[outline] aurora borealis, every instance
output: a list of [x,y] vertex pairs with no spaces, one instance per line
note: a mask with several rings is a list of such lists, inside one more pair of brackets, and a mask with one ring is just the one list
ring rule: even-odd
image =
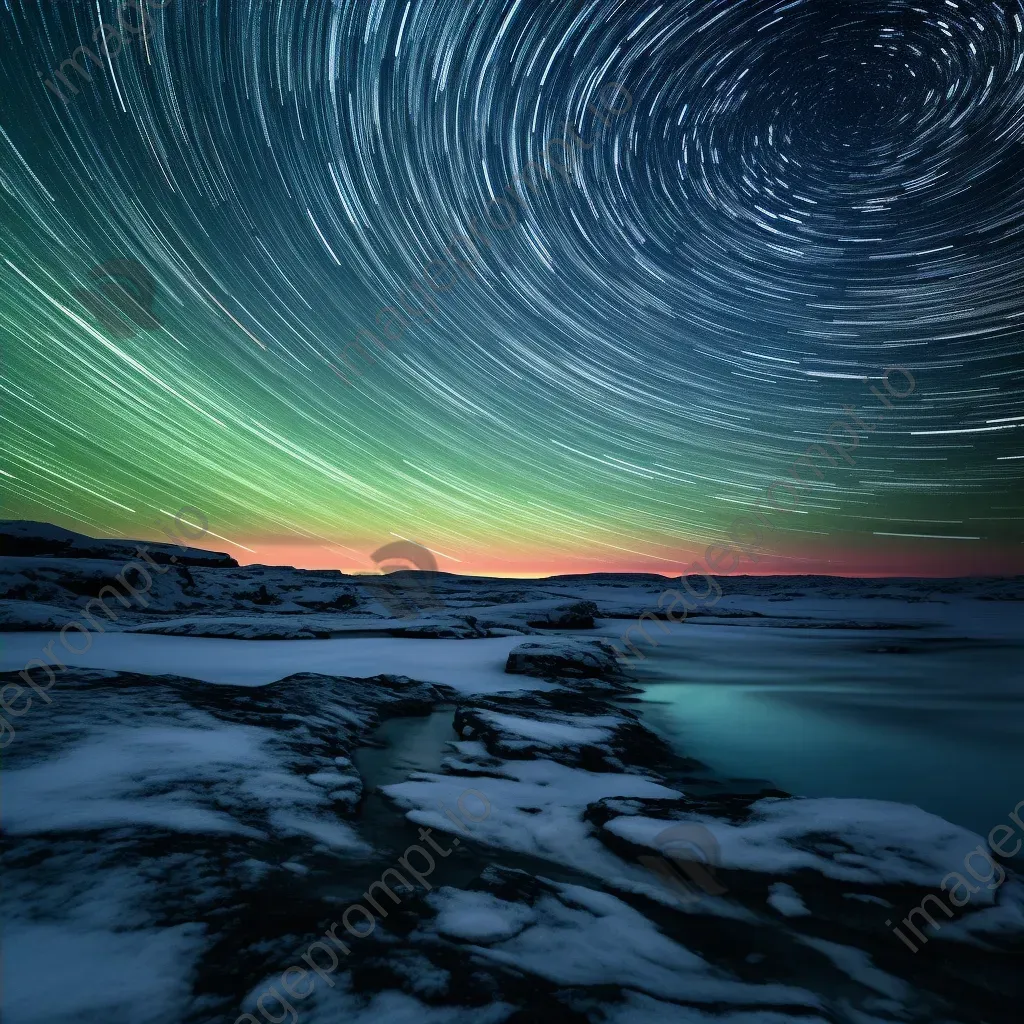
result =
[[[0,108],[2,518],[43,520],[98,536],[158,537],[178,508],[195,505],[238,561],[372,571],[370,553],[398,537],[428,546],[443,570],[507,575],[624,570],[675,573],[725,534],[738,511],[763,507],[765,488],[851,409],[869,424],[851,457],[805,481],[796,511],[774,514],[769,555],[738,571],[933,574],[1024,572],[1024,289],[1024,2],[693,0],[162,0],[124,45],[61,97],[43,84],[119,10],[111,0],[5,0]],[[89,271],[112,260],[133,261],[153,276],[155,325],[118,335],[76,296],[97,286]],[[911,372],[915,390],[889,408],[871,395],[891,366]],[[362,330],[383,344],[351,368],[342,355]]]

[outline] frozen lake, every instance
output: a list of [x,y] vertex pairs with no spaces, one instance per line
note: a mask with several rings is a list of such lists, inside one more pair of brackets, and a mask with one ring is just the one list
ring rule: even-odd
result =
[[649,653],[644,666],[646,713],[649,724],[671,740],[677,749],[728,775],[764,778],[785,791],[808,796],[872,797],[914,804],[984,835],[1024,799],[1024,644],[1008,638],[957,637],[908,631],[778,629],[764,626],[688,624]]

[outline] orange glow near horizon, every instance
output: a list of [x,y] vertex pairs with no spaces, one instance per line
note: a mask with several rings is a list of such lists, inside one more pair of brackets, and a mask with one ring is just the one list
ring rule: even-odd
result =
[[[1024,551],[973,545],[963,552],[894,549],[895,545],[873,545],[871,550],[822,551],[802,553],[760,552],[755,560],[744,557],[732,572],[717,571],[715,575],[775,576],[820,575],[860,578],[991,576],[1010,576],[1024,574]],[[460,559],[437,557],[437,570],[457,575],[525,579],[539,579],[557,575],[607,573],[648,573],[676,579],[682,572],[697,573],[707,570],[703,549],[696,548],[677,557],[611,557],[602,561],[591,554],[578,556],[542,552],[516,559],[482,552],[474,556],[459,552]],[[264,538],[243,541],[253,552],[231,546],[230,553],[242,565],[290,566],[309,570],[337,570],[345,574],[376,574],[379,570],[369,555],[371,549],[360,559],[358,549],[346,545],[344,550],[317,542],[298,544]]]

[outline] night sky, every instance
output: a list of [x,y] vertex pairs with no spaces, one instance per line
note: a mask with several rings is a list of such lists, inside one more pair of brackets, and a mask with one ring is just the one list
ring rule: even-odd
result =
[[[1024,4],[1005,2],[650,2],[638,0],[176,0],[123,14],[127,27],[106,55],[93,39],[101,22],[118,25],[111,0],[3,0],[0,75],[1,518],[44,520],[94,535],[156,538],[184,504],[203,511],[217,546],[240,560],[369,571],[372,551],[400,537],[431,548],[442,570],[499,574],[642,570],[678,574],[745,509],[768,509],[767,555],[738,571],[933,574],[1024,572],[1024,233]],[[771,511],[765,490],[840,419],[856,428],[844,458],[824,459]],[[83,43],[100,51],[101,67],[78,54],[90,83],[63,62]],[[124,278],[148,311],[119,301],[109,281]]]

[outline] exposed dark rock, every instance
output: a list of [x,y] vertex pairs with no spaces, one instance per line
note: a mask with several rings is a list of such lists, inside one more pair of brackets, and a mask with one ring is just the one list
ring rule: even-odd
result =
[[94,539],[50,524],[3,519],[0,523],[0,556],[76,558],[105,559],[127,562],[139,559],[138,547],[144,547],[150,558],[158,564],[174,563],[184,565],[215,567],[238,567],[237,561],[227,554],[179,545],[129,540]]
[[569,679],[594,679],[603,680],[610,685],[617,681],[623,674],[614,649],[608,642],[600,640],[577,641],[568,639],[563,641],[531,642],[519,645],[510,652],[506,664],[506,672],[544,678]]
[[517,759],[545,758],[590,771],[625,771],[631,766],[666,765],[674,759],[667,745],[641,723],[637,714],[599,699],[572,691],[557,690],[546,693],[514,693],[462,702],[455,711],[454,728],[460,738],[480,740],[490,754],[498,758]]
[[598,607],[593,601],[579,601],[547,610],[542,617],[527,622],[531,627],[543,629],[594,629],[594,619],[598,614]]

